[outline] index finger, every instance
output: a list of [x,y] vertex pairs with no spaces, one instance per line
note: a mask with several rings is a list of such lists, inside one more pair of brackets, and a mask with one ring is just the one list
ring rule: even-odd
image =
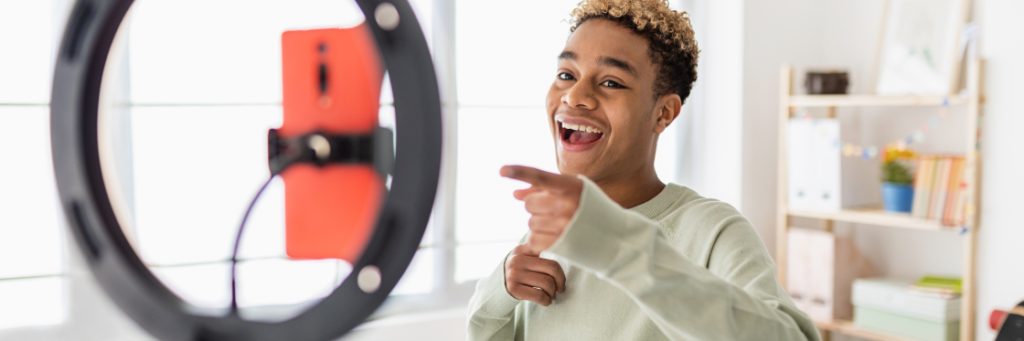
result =
[[567,180],[564,175],[550,173],[532,167],[512,165],[502,167],[500,174],[505,177],[526,182],[534,186],[539,188],[561,192],[567,190],[571,185],[570,180]]

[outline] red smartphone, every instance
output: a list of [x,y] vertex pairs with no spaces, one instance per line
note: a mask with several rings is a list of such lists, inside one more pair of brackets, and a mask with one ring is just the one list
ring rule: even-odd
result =
[[[383,70],[375,42],[365,24],[353,28],[286,31],[282,34],[283,106],[283,123],[276,133],[282,138],[292,138],[319,131],[326,134],[371,135],[378,126],[378,114]],[[354,263],[362,252],[372,234],[384,195],[384,181],[371,164],[327,164],[323,166],[298,162],[280,173],[285,185],[286,254],[292,259],[320,259],[335,258]]]

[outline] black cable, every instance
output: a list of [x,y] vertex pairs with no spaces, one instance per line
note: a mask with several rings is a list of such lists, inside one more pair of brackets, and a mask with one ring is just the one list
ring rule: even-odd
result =
[[238,230],[234,244],[231,259],[231,269],[230,273],[231,279],[231,299],[230,312],[232,316],[237,316],[238,312],[237,301],[236,276],[237,258],[240,247],[241,240],[246,223],[256,203],[265,190],[275,177],[272,175],[262,186],[256,194],[249,205],[244,215]]

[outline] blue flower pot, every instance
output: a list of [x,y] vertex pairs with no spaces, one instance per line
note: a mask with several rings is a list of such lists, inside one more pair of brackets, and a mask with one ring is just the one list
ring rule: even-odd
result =
[[886,182],[883,182],[882,193],[885,211],[911,213],[913,202],[914,190],[911,185],[905,185]]

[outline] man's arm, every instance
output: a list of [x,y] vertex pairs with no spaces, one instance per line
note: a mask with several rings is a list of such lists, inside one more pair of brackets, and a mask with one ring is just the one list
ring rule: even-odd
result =
[[671,245],[655,222],[619,206],[609,198],[591,181],[585,180],[578,209],[565,230],[548,251],[592,272],[620,288],[636,302],[667,336],[675,340],[820,340],[817,330],[807,316],[788,303],[775,277],[775,269],[756,233],[746,220],[739,216],[723,220],[717,228],[707,269],[692,262]]
[[469,303],[467,335],[468,340],[513,340],[516,326],[512,323],[515,308],[519,301],[506,291],[504,283],[504,259],[490,275],[479,280],[476,286],[476,290]]
[[509,340],[513,338],[515,330],[514,310],[520,300],[532,301],[542,306],[549,306],[559,292],[564,292],[565,275],[559,264],[552,260],[542,258],[523,243],[525,236],[517,246],[505,258],[501,266],[488,277],[480,280],[470,304],[468,334],[469,340]]

